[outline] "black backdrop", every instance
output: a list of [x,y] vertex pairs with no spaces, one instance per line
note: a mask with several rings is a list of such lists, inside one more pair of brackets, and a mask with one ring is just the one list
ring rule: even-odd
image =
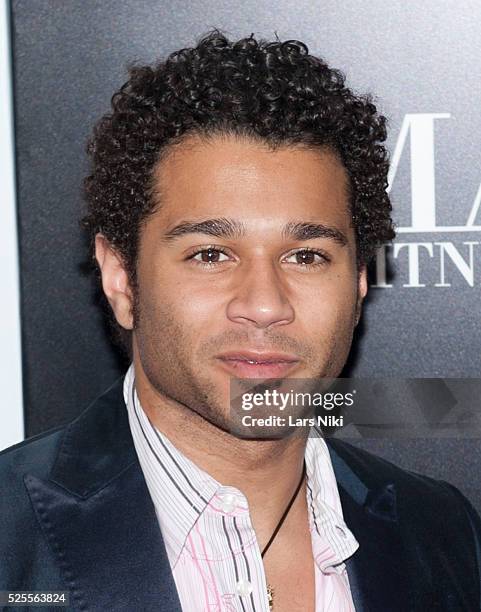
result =
[[[32,435],[72,419],[126,368],[110,344],[92,280],[80,272],[86,248],[76,223],[82,211],[81,182],[86,171],[85,142],[95,120],[108,109],[110,97],[126,78],[126,63],[133,60],[150,62],[177,48],[193,44],[198,36],[216,25],[234,37],[255,34],[305,40],[312,51],[346,72],[353,89],[376,92],[380,108],[390,118],[390,149],[401,153],[392,191],[396,219],[401,228],[390,287],[373,288],[347,371],[349,375],[407,377],[479,377],[481,253],[481,214],[476,205],[481,173],[478,161],[481,139],[479,62],[481,58],[481,5],[476,2],[449,3],[404,1],[279,1],[230,3],[223,0],[190,3],[147,0],[11,0],[18,184],[24,397],[27,435]],[[480,466],[479,440],[382,439],[354,441],[405,467],[448,480],[459,487],[481,508],[481,487],[476,476]],[[380,267],[373,284],[383,284]]]

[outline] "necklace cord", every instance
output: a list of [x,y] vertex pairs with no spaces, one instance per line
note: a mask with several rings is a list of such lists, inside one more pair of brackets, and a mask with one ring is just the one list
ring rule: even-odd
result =
[[281,527],[287,516],[289,512],[291,507],[295,500],[298,494],[303,482],[306,470],[306,465],[304,459],[302,474],[299,482],[294,493],[278,523],[275,529],[268,542],[261,553],[262,559],[272,543]]

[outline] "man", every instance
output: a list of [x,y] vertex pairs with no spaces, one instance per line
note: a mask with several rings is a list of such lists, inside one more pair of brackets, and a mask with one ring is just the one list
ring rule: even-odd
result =
[[84,220],[116,332],[132,360],[129,370],[71,424],[11,448],[2,454],[1,549],[0,588],[9,591],[66,591],[71,610],[252,611],[472,611],[480,609],[480,520],[468,501],[451,485],[407,472],[338,440],[322,438],[317,427],[298,435],[264,438],[235,436],[230,399],[230,379],[332,378],[338,376],[346,360],[367,290],[366,265],[379,245],[393,237],[386,183],[385,121],[368,98],[354,95],[345,85],[343,76],[315,57],[298,41],[265,43],[252,37],[233,42],[214,30],[194,48],[178,51],[154,67],[132,67],[129,80],[112,98],[112,112],[98,123],[89,148],[93,163],[86,185],[89,208]]

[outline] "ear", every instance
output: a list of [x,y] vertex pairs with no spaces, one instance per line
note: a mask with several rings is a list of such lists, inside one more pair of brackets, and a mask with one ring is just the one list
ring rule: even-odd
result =
[[118,323],[125,329],[133,329],[133,324],[132,308],[133,306],[133,295],[129,284],[128,275],[124,267],[121,257],[110,244],[103,234],[99,233],[95,237],[95,256],[101,270],[102,284],[103,290],[109,302]]
[[362,264],[358,271],[358,294],[356,308],[356,312],[355,323],[356,327],[359,322],[362,312],[362,304],[367,294],[368,289],[367,272],[367,268],[365,264]]

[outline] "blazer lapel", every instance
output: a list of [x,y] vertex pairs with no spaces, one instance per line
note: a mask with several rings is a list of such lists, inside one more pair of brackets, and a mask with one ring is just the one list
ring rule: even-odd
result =
[[92,610],[161,610],[167,612],[181,612],[181,607],[155,511],[134,448],[123,398],[123,376],[66,429],[53,469],[47,482],[32,475],[26,475],[25,481],[38,521],[49,543],[70,593],[71,609]]
[[404,612],[416,609],[414,603],[415,599],[409,584],[406,570],[408,563],[402,540],[398,521],[396,491],[394,484],[375,480],[376,476],[368,471],[364,472],[343,444],[336,440],[326,439],[328,446],[339,490],[345,523],[353,533],[359,543],[359,549],[345,562],[356,612]]

